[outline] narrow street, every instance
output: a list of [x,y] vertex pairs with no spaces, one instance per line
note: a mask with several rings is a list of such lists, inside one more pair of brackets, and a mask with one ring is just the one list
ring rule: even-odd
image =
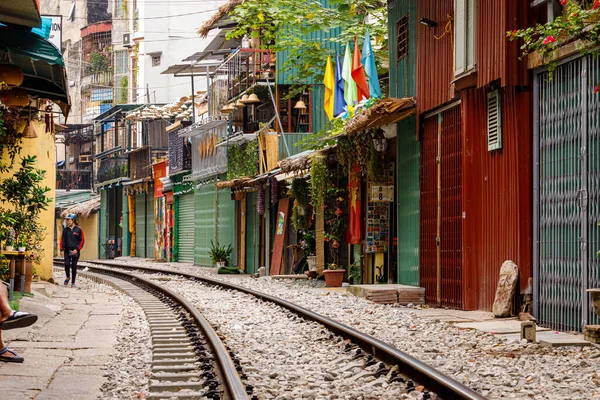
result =
[[600,0],[16,0],[0,2],[0,364],[1,400],[42,399],[379,400],[600,399]]

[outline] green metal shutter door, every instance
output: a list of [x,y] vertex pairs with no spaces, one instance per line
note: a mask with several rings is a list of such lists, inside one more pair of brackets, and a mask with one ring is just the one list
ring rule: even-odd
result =
[[98,250],[100,255],[104,258],[105,250],[102,244],[105,244],[107,240],[107,233],[106,235],[107,227],[107,191],[103,190],[101,192],[101,201],[99,221],[99,245],[98,243],[99,248]]
[[195,254],[194,261],[195,265],[206,266],[211,266],[212,262],[209,255],[211,240],[215,241],[215,186],[210,184],[200,186],[195,193]]
[[145,194],[135,194],[135,205],[136,219],[135,223],[136,235],[136,257],[146,257],[145,244],[145,226],[146,226],[145,222],[146,218],[145,213]]
[[147,208],[146,217],[147,235],[146,258],[154,258],[154,247],[156,235],[155,233],[154,212],[154,199],[153,190],[151,186],[147,195]]
[[419,216],[420,208],[420,186],[419,182],[420,176],[420,143],[415,140],[416,126],[416,118],[412,117],[398,123],[397,148],[397,186],[398,190],[397,219],[398,226],[397,230],[398,248],[397,254],[398,260],[398,283],[419,287],[419,236],[420,220]]
[[246,269],[246,273],[253,274],[258,271],[258,256],[257,247],[259,246],[258,225],[258,215],[256,211],[257,196],[257,192],[249,192],[246,196]]
[[226,246],[230,244],[234,247],[235,235],[234,223],[235,201],[231,199],[231,191],[227,189],[218,191],[218,239],[220,244]]
[[194,194],[187,194],[185,195],[179,196],[179,212],[177,220],[179,232],[178,242],[179,246],[179,262],[194,262]]

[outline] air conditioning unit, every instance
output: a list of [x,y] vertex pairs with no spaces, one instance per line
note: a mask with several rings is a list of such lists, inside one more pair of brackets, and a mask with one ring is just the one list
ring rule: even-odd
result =
[[79,158],[79,162],[82,163],[88,163],[92,161],[91,159],[91,155],[80,155]]
[[126,33],[124,34],[123,35],[123,46],[126,47],[132,47],[133,45],[133,43],[131,39],[131,33]]

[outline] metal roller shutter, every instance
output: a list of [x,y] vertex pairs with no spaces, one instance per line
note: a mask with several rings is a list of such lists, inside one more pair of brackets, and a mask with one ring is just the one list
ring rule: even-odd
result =
[[[209,255],[211,240],[215,241],[215,186],[210,184],[202,186],[195,191],[195,251],[194,264],[202,266],[211,266],[212,262]],[[219,244],[226,245],[224,242]]]
[[234,219],[235,207],[235,201],[231,199],[231,190],[218,190],[218,239],[221,245],[225,245],[226,246],[230,244],[234,247],[235,239],[235,223]]
[[194,194],[187,194],[179,197],[179,209],[177,217],[178,229],[179,235],[178,239],[179,249],[179,262],[194,262]]

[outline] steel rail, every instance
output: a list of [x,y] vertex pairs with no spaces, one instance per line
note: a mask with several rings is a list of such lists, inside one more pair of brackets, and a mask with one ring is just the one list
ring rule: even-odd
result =
[[[98,266],[89,266],[90,272],[98,272],[108,275],[107,272],[118,275],[124,276],[135,281],[138,281],[162,293],[180,304],[191,316],[201,329],[207,342],[211,348],[217,362],[217,366],[220,370],[221,374],[224,378],[225,399],[240,400],[249,400],[245,385],[242,381],[230,356],[223,343],[209,323],[198,311],[191,303],[174,292],[162,286],[151,281],[135,275],[124,272]],[[112,266],[120,266],[117,264],[112,264]],[[55,260],[54,264],[61,261]]]
[[247,288],[215,279],[188,273],[158,268],[125,265],[113,262],[101,261],[86,261],[92,264],[106,265],[121,268],[148,271],[154,273],[162,273],[182,276],[229,289],[236,290],[279,305],[304,318],[318,322],[326,327],[331,331],[357,344],[364,350],[382,361],[392,365],[397,364],[400,368],[400,372],[434,392],[444,399],[485,400],[486,397],[421,361],[378,339],[317,313],[282,299]]

